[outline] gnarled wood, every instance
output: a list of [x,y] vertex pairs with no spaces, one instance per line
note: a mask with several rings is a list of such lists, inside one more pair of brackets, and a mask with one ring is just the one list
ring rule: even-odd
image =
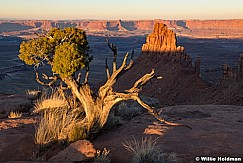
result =
[[[141,100],[138,93],[140,92],[145,84],[153,78],[156,77],[154,68],[150,73],[146,74],[136,81],[133,86],[129,89],[122,92],[117,92],[113,90],[113,87],[120,75],[132,67],[133,63],[132,59],[134,52],[133,50],[131,58],[129,65],[126,67],[126,63],[129,53],[126,54],[120,67],[117,69],[116,62],[117,49],[115,45],[111,43],[107,40],[108,46],[112,50],[114,54],[113,65],[113,71],[111,75],[109,72],[108,66],[106,58],[106,67],[107,80],[105,84],[100,87],[96,95],[92,91],[88,83],[89,65],[88,65],[86,70],[86,74],[83,84],[80,83],[81,74],[78,75],[77,80],[74,76],[67,78],[60,79],[65,82],[72,93],[74,98],[78,99],[85,112],[85,118],[83,122],[87,123],[87,128],[90,132],[94,133],[99,132],[101,128],[105,125],[109,115],[109,113],[113,106],[119,102],[131,99],[136,101],[158,120],[163,123],[174,126],[184,126],[176,123],[169,122],[163,119],[156,110],[152,108]],[[48,85],[58,79],[57,77],[51,78],[44,74],[43,73],[43,78],[48,79],[53,79]],[[37,75],[37,81],[40,81],[38,77],[38,72]]]
[[106,57],[106,61],[105,64],[106,62],[105,70],[106,68],[107,79],[111,78],[110,77],[110,75],[108,67],[108,62],[107,64],[108,60]]
[[[86,118],[91,127],[89,128],[93,132],[97,132],[103,127],[106,122],[108,118],[109,113],[112,107],[119,102],[131,99],[136,101],[143,107],[148,110],[149,113],[162,123],[169,125],[176,126],[185,126],[180,124],[169,122],[163,119],[156,110],[152,108],[148,105],[142,101],[138,94],[142,89],[145,84],[153,78],[156,77],[154,68],[150,73],[146,74],[136,81],[132,87],[124,92],[117,92],[113,90],[113,87],[120,75],[125,71],[132,67],[133,62],[132,59],[134,52],[132,52],[131,60],[128,66],[126,66],[126,61],[128,57],[129,53],[126,54],[124,58],[121,66],[117,69],[116,64],[116,59],[113,60],[113,71],[111,75],[110,75],[106,58],[106,66],[107,80],[105,84],[99,88],[98,93],[95,98],[92,96],[92,92],[89,86],[85,81],[83,85],[81,85],[79,90],[72,87],[77,87],[77,85],[69,80],[66,82],[72,90],[72,91],[80,101],[84,109],[86,114]],[[112,50],[114,54],[114,58],[116,58],[117,50],[116,46],[111,43],[107,39],[108,47]]]
[[35,71],[36,79],[37,82],[42,85],[51,87],[51,86],[60,78],[56,76],[52,77],[48,77],[47,75],[43,74],[42,78],[46,80],[52,80],[50,82],[46,83],[40,80],[38,71]]
[[117,48],[114,44],[110,43],[108,39],[106,39],[108,46],[112,51],[114,56],[113,57],[113,72],[117,71],[116,70],[116,66],[117,52],[118,49]]

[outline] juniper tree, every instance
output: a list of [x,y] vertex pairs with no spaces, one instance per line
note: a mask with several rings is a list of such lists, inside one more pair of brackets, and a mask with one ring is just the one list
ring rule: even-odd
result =
[[[155,77],[155,73],[154,70],[138,79],[131,88],[122,92],[117,92],[112,89],[119,76],[133,66],[132,56],[129,65],[126,65],[126,61],[130,53],[126,54],[120,67],[118,69],[116,64],[117,50],[116,46],[107,40],[107,44],[114,54],[113,61],[113,65],[112,74],[109,71],[106,59],[106,68],[107,80],[104,85],[101,86],[96,93],[92,91],[88,82],[89,69],[89,65],[92,59],[89,55],[88,50],[89,48],[87,38],[85,33],[82,29],[72,28],[65,28],[62,30],[57,28],[53,28],[46,34],[36,39],[34,39],[21,43],[19,58],[27,64],[35,66],[36,75],[36,79],[40,84],[50,86],[59,81],[63,82],[67,85],[67,89],[71,90],[73,98],[77,98],[85,113],[84,121],[89,125],[88,130],[91,132],[98,132],[103,127],[107,120],[110,111],[113,106],[119,102],[131,99],[136,101],[145,108],[157,119],[161,122],[171,125],[179,125],[174,123],[168,122],[161,118],[157,112],[152,108],[141,100],[138,93],[141,91],[143,86],[151,79]],[[46,64],[50,65],[52,72],[52,77],[45,74],[39,75],[38,71],[38,67]],[[81,73],[77,74],[77,72],[82,69],[86,69],[84,81],[80,81]],[[48,80],[48,82],[45,82],[41,79]]]

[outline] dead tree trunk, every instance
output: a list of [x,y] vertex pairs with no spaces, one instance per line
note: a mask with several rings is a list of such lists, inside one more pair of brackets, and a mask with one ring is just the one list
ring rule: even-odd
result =
[[[98,93],[94,96],[88,82],[89,67],[86,71],[85,81],[82,83],[79,82],[81,74],[78,75],[78,79],[75,79],[75,77],[63,78],[60,79],[65,82],[72,93],[74,98],[75,97],[78,99],[85,112],[85,117],[84,122],[88,125],[86,125],[89,132],[95,133],[100,131],[107,121],[109,113],[113,106],[119,102],[131,99],[136,101],[143,107],[148,110],[149,113],[155,117],[159,121],[168,125],[179,126],[180,124],[165,121],[164,119],[160,117],[159,113],[141,100],[139,96],[139,92],[141,91],[143,86],[151,79],[155,77],[154,69],[149,73],[144,75],[138,80],[134,84],[131,88],[122,92],[117,92],[112,89],[117,80],[121,75],[123,73],[132,67],[133,61],[132,62],[133,53],[131,59],[129,65],[126,65],[126,63],[129,53],[126,54],[124,58],[121,66],[117,69],[116,59],[117,55],[117,50],[116,46],[112,44],[107,40],[108,46],[112,50],[114,54],[113,63],[113,71],[110,75],[106,59],[106,68],[107,80],[105,84],[99,88]],[[58,80],[56,77],[54,80]],[[38,73],[37,78],[38,80]],[[46,85],[50,86],[49,84]]]
[[[153,69],[149,74],[146,74],[134,83],[133,87],[123,92],[117,92],[112,89],[117,80],[119,76],[131,67],[133,63],[132,59],[127,67],[126,62],[129,54],[127,53],[125,56],[121,66],[117,70],[116,59],[117,54],[116,47],[112,44],[107,41],[110,48],[114,54],[112,74],[109,73],[108,66],[106,65],[107,80],[105,84],[99,88],[98,93],[95,97],[92,95],[92,91],[87,81],[80,85],[74,78],[68,78],[62,79],[68,86],[71,90],[73,94],[77,97],[81,104],[84,109],[86,116],[85,120],[89,127],[87,128],[92,132],[98,132],[105,124],[108,118],[110,110],[113,106],[119,102],[131,99],[136,101],[158,120],[163,123],[176,126],[180,124],[168,122],[161,118],[157,111],[152,108],[141,100],[138,93],[141,91],[143,86],[151,79],[155,77],[155,73]],[[86,81],[88,78],[88,70],[86,73]]]

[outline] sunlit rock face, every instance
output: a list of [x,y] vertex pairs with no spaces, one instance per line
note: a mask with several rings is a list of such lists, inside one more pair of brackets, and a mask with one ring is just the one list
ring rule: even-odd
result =
[[176,35],[172,30],[168,29],[166,25],[162,23],[156,23],[154,27],[153,33],[147,36],[146,41],[147,42],[143,45],[142,50],[144,52],[151,52],[162,53],[171,51],[175,51],[177,50],[176,39]]
[[158,62],[163,59],[165,59],[171,62],[175,62],[184,65],[192,67],[192,61],[189,55],[184,52],[184,47],[180,46],[177,46],[177,42],[176,35],[171,29],[168,29],[166,25],[162,23],[156,23],[154,27],[153,33],[147,36],[145,45],[143,43],[142,50],[143,56],[150,56],[148,57],[156,62]]

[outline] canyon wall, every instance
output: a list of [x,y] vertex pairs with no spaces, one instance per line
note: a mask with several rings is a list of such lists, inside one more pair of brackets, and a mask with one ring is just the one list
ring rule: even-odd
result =
[[230,27],[233,28],[243,28],[243,19],[227,20],[168,20],[157,19],[153,20],[131,20],[127,21],[115,20],[108,21],[108,20],[68,20],[66,21],[48,20],[2,20],[0,21],[0,25],[6,23],[16,23],[20,24],[24,26],[33,26],[31,27],[36,28],[40,27],[42,28],[61,27],[65,27],[72,26],[89,30],[109,30],[109,28],[112,30],[126,29],[127,30],[152,30],[155,24],[157,23],[161,23],[165,24],[169,27],[167,28],[182,29],[198,29],[196,28],[205,29],[209,29],[207,28],[215,29],[222,28],[226,29]]
[[[88,34],[92,35],[105,36],[120,36],[122,35],[126,37],[133,35],[146,35],[150,33],[156,23],[161,23],[166,24],[168,28],[173,30],[179,36],[191,37],[196,38],[243,38],[243,19],[235,20],[169,20],[155,19],[153,20],[0,20],[0,33],[7,35],[13,35],[23,37],[22,32],[27,32],[39,30],[48,30],[54,27],[62,28],[67,27],[74,27],[81,28],[88,32]],[[114,33],[118,31],[121,33]],[[108,35],[107,32],[111,32]],[[27,35],[25,33],[24,37]]]
[[239,20],[241,19],[237,20],[188,20],[184,21],[185,23],[185,27],[186,27],[190,29],[199,28],[204,29],[211,28],[213,29],[222,28],[226,29],[230,27],[231,28],[243,28],[243,20]]

